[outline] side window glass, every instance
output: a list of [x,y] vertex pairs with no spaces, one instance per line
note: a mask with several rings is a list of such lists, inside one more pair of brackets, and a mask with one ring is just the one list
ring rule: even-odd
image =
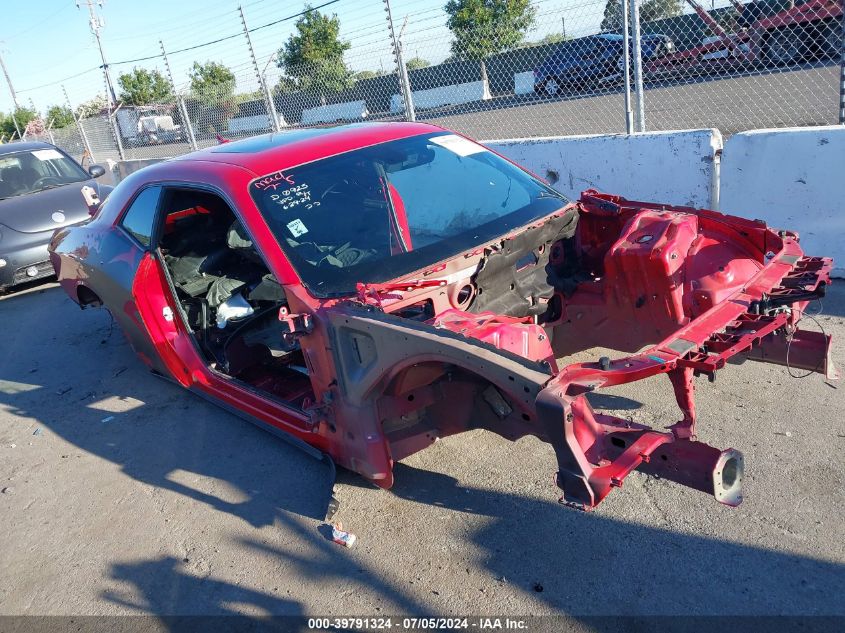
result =
[[122,227],[146,247],[150,246],[158,204],[161,192],[161,187],[155,186],[143,190],[135,199],[125,214],[121,222]]

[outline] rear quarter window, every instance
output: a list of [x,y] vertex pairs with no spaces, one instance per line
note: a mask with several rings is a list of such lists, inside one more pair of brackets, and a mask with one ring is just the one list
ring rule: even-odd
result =
[[120,224],[123,228],[127,232],[146,248],[150,246],[162,187],[154,186],[145,189],[139,193],[124,214]]

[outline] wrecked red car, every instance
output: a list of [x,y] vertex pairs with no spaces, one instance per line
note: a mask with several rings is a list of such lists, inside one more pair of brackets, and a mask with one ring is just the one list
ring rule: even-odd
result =
[[[834,376],[828,336],[797,327],[806,304],[824,293],[833,261],[803,254],[796,234],[711,211],[631,201],[589,190],[573,203],[535,176],[469,139],[428,124],[392,123],[300,130],[227,143],[149,167],[122,181],[86,224],[57,231],[49,251],[63,289],[82,306],[106,305],[149,368],[389,489],[393,482],[392,464],[444,437],[480,427],[514,440],[530,434],[552,445],[557,459],[556,481],[566,502],[580,508],[593,508],[635,468],[700,490],[731,506],[742,501],[743,456],[735,449],[719,450],[699,440],[693,394],[696,376],[712,377],[732,358],[784,364]],[[593,409],[585,393],[663,373],[679,404],[679,417],[658,430]],[[618,350],[619,356],[568,365],[570,354],[598,346]]]

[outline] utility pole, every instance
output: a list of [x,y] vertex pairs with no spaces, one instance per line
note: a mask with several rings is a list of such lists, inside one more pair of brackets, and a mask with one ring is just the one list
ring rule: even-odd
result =
[[[20,108],[15,91],[4,61],[1,52],[0,54],[0,66],[1,66],[12,98],[15,110]],[[13,122],[19,138],[21,137],[21,132],[17,122],[17,120],[13,111],[12,116]]]
[[7,83],[15,108],[16,110],[20,107],[18,102],[16,93],[15,91],[4,60],[2,56],[2,52],[0,52],[0,67],[1,67]]
[[[416,117],[409,77],[403,56],[401,37],[401,33],[397,36],[394,29],[394,24],[389,0],[384,0],[385,8],[389,29],[394,51],[394,57],[396,62],[401,93],[403,98],[406,121],[416,121]],[[407,25],[407,18],[404,24]]]
[[562,14],[561,16],[562,32],[562,36],[565,41],[566,38],[566,33],[565,18]]
[[[98,16],[95,7],[95,1],[102,8],[103,4],[103,0],[85,0],[88,7],[90,16],[89,23],[90,28],[96,39],[101,57],[103,71],[107,89],[106,92],[106,98],[109,111],[113,108],[111,106],[117,102],[116,96],[110,75],[108,64],[106,60],[100,36],[100,30],[104,25],[102,18]],[[80,0],[77,0],[77,8],[80,8]]]

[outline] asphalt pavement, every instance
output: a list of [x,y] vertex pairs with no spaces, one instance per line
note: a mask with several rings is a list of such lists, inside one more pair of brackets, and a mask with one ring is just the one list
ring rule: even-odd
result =
[[[104,310],[80,311],[54,283],[0,299],[3,338],[0,375],[0,614],[219,614],[370,615],[566,614],[577,619],[597,614],[845,615],[845,387],[817,376],[792,379],[785,368],[748,362],[719,371],[714,385],[701,378],[697,388],[700,440],[745,451],[747,470],[745,502],[734,510],[699,492],[634,473],[591,514],[559,506],[552,479],[555,463],[551,447],[529,438],[513,443],[481,430],[443,440],[396,465],[396,485],[391,491],[378,490],[351,473],[341,472],[335,490],[342,507],[337,517],[359,540],[350,550],[331,542],[321,521],[329,474],[326,466],[260,429],[146,372]],[[678,416],[667,380],[658,377],[595,395],[594,405],[661,427]],[[845,368],[845,287],[834,284],[821,316],[806,325],[834,334],[836,363]],[[588,630],[616,630],[591,622]],[[598,357],[599,349],[577,358]]]

